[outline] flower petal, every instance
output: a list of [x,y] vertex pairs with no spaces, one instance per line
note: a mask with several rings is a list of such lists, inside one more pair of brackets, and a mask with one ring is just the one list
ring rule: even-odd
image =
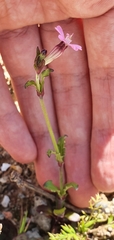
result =
[[58,31],[60,35],[58,35],[58,38],[62,41],[66,40],[65,39],[64,33],[61,27],[62,26],[57,25],[59,26],[55,27],[56,31]]
[[76,51],[81,50],[82,50],[82,47],[80,45],[74,44],[69,44],[69,45],[72,49]]

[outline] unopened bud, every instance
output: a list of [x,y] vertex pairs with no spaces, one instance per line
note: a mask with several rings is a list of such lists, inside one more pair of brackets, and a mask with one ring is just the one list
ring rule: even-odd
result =
[[39,48],[37,47],[35,60],[34,61],[34,67],[38,75],[40,72],[41,72],[45,65],[45,61],[44,60],[46,56],[47,52],[48,51],[44,49],[40,52]]

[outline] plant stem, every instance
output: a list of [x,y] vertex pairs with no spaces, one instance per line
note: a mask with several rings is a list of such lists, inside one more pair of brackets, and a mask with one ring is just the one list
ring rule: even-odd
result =
[[63,165],[62,163],[59,169],[59,178],[60,188],[61,194],[63,189],[64,183],[64,176]]
[[[59,149],[56,141],[54,133],[52,129],[50,121],[48,115],[45,105],[43,98],[44,97],[40,98],[39,97],[41,107],[45,120],[50,136],[54,149],[56,152],[57,153],[59,153]],[[61,193],[61,195],[63,190],[64,184],[64,175],[63,164],[64,163],[60,164],[59,171],[59,181]]]
[[58,148],[56,140],[52,129],[50,121],[48,115],[45,105],[43,98],[39,98],[40,102],[40,103],[42,110],[45,120],[47,126],[50,136],[54,149],[56,152],[57,153],[59,153],[59,148]]
[[38,90],[40,91],[40,87],[39,80],[39,76],[40,75],[36,74],[36,82]]

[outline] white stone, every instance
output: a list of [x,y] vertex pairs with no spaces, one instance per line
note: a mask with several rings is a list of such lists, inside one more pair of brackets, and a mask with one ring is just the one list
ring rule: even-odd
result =
[[5,194],[2,200],[1,204],[5,209],[7,207],[10,201],[10,198],[6,195]]
[[1,167],[2,172],[5,172],[11,165],[12,164],[4,163],[3,163]]
[[80,215],[76,213],[71,214],[68,218],[70,221],[74,222],[78,222],[80,219]]

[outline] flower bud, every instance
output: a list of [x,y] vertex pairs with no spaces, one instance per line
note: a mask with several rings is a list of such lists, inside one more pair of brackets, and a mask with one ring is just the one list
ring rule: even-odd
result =
[[35,60],[34,61],[34,67],[38,75],[40,72],[41,72],[45,65],[45,61],[44,60],[47,53],[47,50],[44,49],[40,52],[39,48],[37,47]]

